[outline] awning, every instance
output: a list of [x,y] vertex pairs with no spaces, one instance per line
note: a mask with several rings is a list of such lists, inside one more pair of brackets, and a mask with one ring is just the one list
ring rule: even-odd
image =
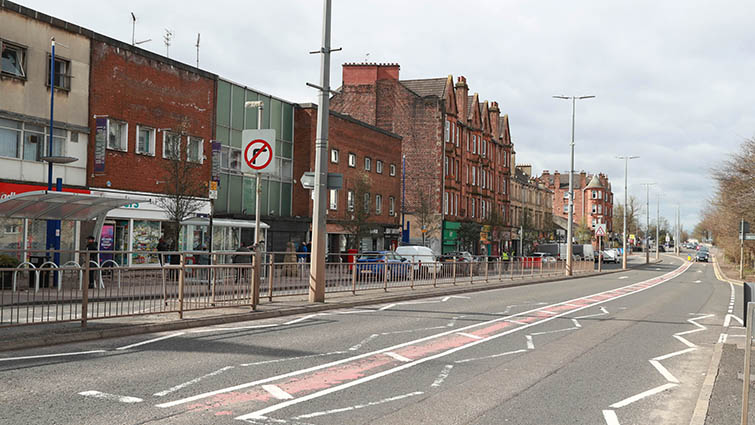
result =
[[[242,220],[223,218],[213,218],[213,226],[226,227],[255,228],[255,221]],[[181,225],[209,226],[209,218],[199,217],[195,217],[182,221]],[[264,222],[260,222],[260,229],[268,229],[270,226]]]
[[137,202],[150,202],[150,198],[136,197],[120,197],[116,198],[107,196],[42,190],[22,193],[0,200],[0,218],[20,218],[44,220],[60,220],[85,221],[104,216],[109,210]]

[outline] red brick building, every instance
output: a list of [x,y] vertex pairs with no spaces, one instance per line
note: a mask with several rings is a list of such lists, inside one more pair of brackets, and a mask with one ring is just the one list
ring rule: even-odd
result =
[[[399,64],[344,64],[343,69],[343,85],[331,101],[331,108],[388,131],[396,133],[402,137],[401,149],[406,158],[406,221],[410,231],[410,243],[421,243],[424,230],[434,250],[439,253],[461,249],[498,254],[500,249],[507,249],[507,242],[510,238],[509,217],[508,181],[510,174],[512,147],[507,116],[501,116],[497,102],[481,102],[477,94],[470,95],[466,80],[463,76],[454,84],[453,77],[411,80],[399,80]],[[437,225],[422,230],[418,220],[418,210],[425,197],[438,217]],[[480,233],[480,237],[472,237],[475,226]],[[498,223],[487,228],[481,226],[491,223]],[[460,233],[467,234],[466,238],[461,238]]]
[[[613,233],[612,223],[613,213],[613,194],[610,181],[607,176],[601,173],[589,175],[583,171],[574,175],[573,185],[574,195],[574,225],[578,226],[583,223],[593,230],[598,223],[605,223],[608,235]],[[544,170],[540,178],[553,193],[553,216],[568,218],[568,205],[569,173],[561,174],[556,170],[552,175],[548,170]]]
[[[362,250],[392,249],[397,246],[400,234],[401,176],[401,137],[397,135],[346,115],[331,111],[329,119],[328,151],[328,172],[343,174],[343,187],[339,190],[329,190],[327,214],[328,252],[344,252],[347,248],[356,247]],[[296,153],[294,164],[294,176],[299,177],[305,172],[314,170],[317,115],[317,105],[303,104],[295,107],[294,149]],[[313,202],[310,191],[298,184],[294,187],[293,215],[312,217]],[[368,229],[359,242],[353,239],[354,222],[363,217]],[[355,208],[365,208],[369,211],[368,215],[355,215]],[[360,185],[360,179],[368,183]]]
[[[215,75],[127,44],[95,34],[91,42],[90,88],[89,107],[90,129],[87,170],[88,184],[94,193],[103,192],[116,196],[134,194],[160,199],[160,195],[173,190],[167,165],[179,157],[196,164],[191,177],[207,185],[211,176],[211,141],[214,135],[216,87],[217,79]],[[115,210],[109,216],[116,250],[137,250],[154,249],[159,238],[162,234],[167,216],[157,202],[137,204]],[[193,227],[185,229],[179,248],[192,249],[199,244],[206,243],[206,230]],[[199,213],[210,213],[207,186],[194,195],[207,199]],[[142,257],[132,261],[142,262]]]

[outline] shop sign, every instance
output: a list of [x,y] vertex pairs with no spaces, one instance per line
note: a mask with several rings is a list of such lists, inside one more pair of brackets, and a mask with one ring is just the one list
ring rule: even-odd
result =
[[94,147],[94,173],[105,173],[106,144],[107,142],[107,118],[96,118],[95,146]]
[[[211,180],[216,183],[220,181],[221,155],[221,143],[217,141],[211,141]],[[217,191],[217,187],[213,190]]]
[[[23,184],[0,182],[0,199],[5,199],[21,193],[35,191],[46,190],[48,186]],[[91,191],[84,189],[63,188],[63,192],[89,194]]]

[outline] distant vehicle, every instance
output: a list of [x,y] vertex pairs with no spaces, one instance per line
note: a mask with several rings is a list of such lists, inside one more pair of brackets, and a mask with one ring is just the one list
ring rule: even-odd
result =
[[357,279],[364,279],[375,275],[375,279],[382,279],[385,273],[385,279],[392,280],[406,279],[408,276],[410,265],[404,258],[392,251],[365,251],[357,258],[356,269]]
[[554,257],[558,260],[567,258],[567,245],[564,243],[547,243],[543,244],[539,244],[537,248],[538,252],[548,253]]
[[395,253],[412,263],[412,268],[415,274],[430,275],[441,271],[442,264],[436,261],[436,257],[430,248],[423,246],[397,246]]
[[697,252],[696,257],[696,261],[701,261],[708,262],[709,256],[709,255],[707,251],[706,251],[701,250]]
[[573,252],[575,256],[581,260],[590,261],[594,261],[595,259],[594,250],[591,244],[573,244]]
[[606,263],[610,262],[611,263],[618,263],[621,255],[617,249],[611,248],[612,249],[607,249],[603,251],[603,262]]
[[470,265],[475,261],[473,256],[468,251],[456,251],[452,252],[448,252],[440,257],[440,261],[446,263],[455,263],[455,267],[453,264],[447,264],[444,268],[444,273],[451,273],[454,266],[457,274],[468,274],[470,271]]
[[531,257],[541,258],[542,263],[553,263],[557,262],[557,258],[550,253],[546,252],[535,252],[531,254]]

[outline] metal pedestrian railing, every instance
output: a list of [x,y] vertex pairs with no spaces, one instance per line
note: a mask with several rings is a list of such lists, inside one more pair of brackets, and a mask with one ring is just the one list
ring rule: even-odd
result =
[[[228,307],[256,307],[257,299],[272,301],[277,297],[307,295],[309,290],[310,261],[308,253],[264,252],[258,268],[254,265],[254,252],[154,252],[122,251],[116,252],[68,251],[66,258],[74,258],[59,266],[48,261],[37,266],[24,260],[15,267],[0,268],[0,327],[79,320],[84,327],[89,320],[141,315],[173,313],[181,317],[188,311]],[[328,255],[326,262],[326,293],[351,292],[370,290],[468,285],[564,275],[566,262],[534,257],[513,257],[506,260],[495,257],[479,257],[474,261],[426,261],[412,256],[401,261],[368,262],[340,255]],[[154,263],[126,266],[115,261],[130,256],[153,259]],[[574,261],[573,274],[590,272],[595,269],[592,261]],[[254,288],[254,272],[259,273],[260,288]]]

